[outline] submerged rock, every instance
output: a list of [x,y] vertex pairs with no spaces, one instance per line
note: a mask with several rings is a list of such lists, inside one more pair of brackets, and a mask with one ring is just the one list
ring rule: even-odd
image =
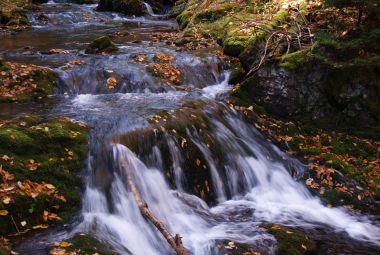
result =
[[117,47],[111,40],[108,36],[103,36],[96,39],[86,48],[85,53],[88,54],[107,53],[118,51],[118,49]]
[[97,8],[98,11],[109,11],[118,12],[122,13],[126,15],[132,15],[141,16],[145,14],[146,14],[146,8],[143,1],[139,0],[100,0],[98,5]]

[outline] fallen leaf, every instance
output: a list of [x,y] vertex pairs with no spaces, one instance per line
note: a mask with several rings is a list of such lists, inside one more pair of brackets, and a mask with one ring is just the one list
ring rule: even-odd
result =
[[0,216],[4,216],[8,215],[8,211],[6,210],[0,210]]

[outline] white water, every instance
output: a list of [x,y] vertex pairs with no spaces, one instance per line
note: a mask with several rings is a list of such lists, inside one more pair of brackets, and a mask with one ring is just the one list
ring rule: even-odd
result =
[[[215,247],[215,240],[232,240],[243,243],[249,243],[257,247],[264,247],[268,254],[273,254],[275,249],[275,239],[260,228],[260,223],[267,222],[309,228],[324,226],[332,229],[336,232],[344,232],[354,239],[380,245],[380,228],[372,224],[368,218],[351,215],[342,208],[326,208],[318,198],[312,196],[303,184],[298,183],[291,177],[286,169],[286,163],[293,164],[297,172],[302,171],[302,166],[272,145],[266,143],[258,131],[237,118],[233,112],[225,115],[223,122],[210,116],[213,138],[223,145],[222,150],[225,156],[225,165],[220,169],[213,161],[212,152],[196,131],[188,128],[188,135],[202,152],[209,166],[217,193],[218,205],[210,209],[200,198],[184,193],[182,187],[184,180],[181,164],[185,164],[175,141],[168,136],[166,137],[170,150],[176,181],[179,185],[179,191],[171,190],[163,174],[163,169],[149,168],[127,148],[120,144],[113,144],[114,177],[107,199],[102,191],[89,184],[86,191],[83,210],[84,220],[76,231],[94,231],[99,238],[107,241],[121,254],[170,254],[171,250],[157,231],[142,217],[126,184],[125,177],[126,172],[132,175],[139,191],[153,213],[174,233],[179,233],[183,238],[185,246],[195,255],[217,254]],[[153,152],[158,168],[162,165],[162,157],[158,147],[154,147]],[[226,193],[232,194],[232,199],[226,200]],[[228,182],[221,181],[224,174]]]
[[150,16],[155,17],[165,17],[168,15],[162,14],[155,14],[150,4],[149,4],[145,2],[144,3],[144,4]]

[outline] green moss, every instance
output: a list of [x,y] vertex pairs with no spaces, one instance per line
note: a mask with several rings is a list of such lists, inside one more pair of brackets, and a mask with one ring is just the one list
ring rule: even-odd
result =
[[300,255],[307,254],[313,251],[316,247],[315,242],[308,236],[302,232],[298,230],[292,228],[276,225],[268,225],[264,226],[270,234],[274,235],[277,241],[277,245],[276,254],[287,255]]
[[357,202],[354,198],[347,193],[336,191],[338,190],[333,189],[331,190],[327,190],[322,196],[327,202],[328,203],[334,206],[338,206],[344,204],[356,204]]
[[89,54],[93,54],[105,52],[106,53],[110,53],[118,51],[118,49],[117,47],[111,40],[108,36],[102,36],[98,38],[96,38],[92,43],[91,41],[90,45],[86,48],[85,53]]
[[[0,102],[24,102],[36,100],[43,98],[45,98],[49,95],[53,94],[56,83],[58,77],[57,73],[50,69],[46,68],[39,67],[35,67],[34,70],[29,73],[28,76],[23,78],[25,80],[33,80],[33,82],[37,86],[28,92],[15,93],[12,97],[4,96],[0,96]],[[21,86],[25,86],[21,81],[13,85]],[[3,71],[10,71],[5,65]],[[2,86],[2,81],[0,78],[0,86]],[[31,85],[26,85],[29,86]]]
[[344,174],[360,182],[362,182],[364,179],[364,172],[361,171],[355,167],[337,158],[330,154],[325,154],[324,157],[331,166],[336,169],[340,171]]
[[185,28],[186,28],[186,27],[190,22],[190,18],[191,20],[192,14],[190,12],[184,11],[186,12],[183,12],[179,15],[178,15],[176,19],[179,25],[179,27],[181,30]]
[[[44,210],[52,211],[65,221],[77,210],[80,203],[80,198],[76,188],[78,180],[76,175],[82,168],[83,161],[86,157],[87,143],[87,128],[83,126],[65,119],[55,119],[43,122],[33,116],[16,118],[0,127],[0,140],[5,142],[0,143],[0,155],[6,155],[13,160],[0,159],[0,163],[5,170],[14,175],[14,182],[29,180],[30,181],[40,183],[44,182],[51,184],[55,187],[59,194],[64,196],[67,202],[41,194],[33,198],[26,196],[17,195],[12,197],[12,202],[2,206],[10,213],[8,217],[0,217],[0,235],[9,234],[16,232],[14,225],[10,217],[11,215],[18,224],[25,220],[28,228],[42,223],[42,214]],[[36,168],[32,170],[30,166],[31,162],[36,163]],[[17,228],[24,229],[21,225]],[[51,207],[59,206],[55,208]]]
[[301,50],[288,54],[284,55],[281,59],[279,65],[280,67],[292,70],[294,70],[301,67],[312,59],[312,48],[309,48]]
[[194,24],[196,24],[202,22],[212,22],[221,18],[225,14],[225,10],[223,9],[210,9],[197,13],[194,17],[194,21],[193,19]]
[[243,80],[245,76],[245,71],[242,66],[240,62],[235,61],[232,65],[231,75],[230,75],[228,83],[231,84],[237,84],[243,81]]
[[182,3],[175,4],[170,11],[169,15],[172,17],[177,17],[179,15],[185,10],[186,6],[186,2],[182,2]]
[[275,14],[271,20],[270,25],[273,28],[275,28],[283,23],[283,22],[287,20],[288,13],[287,9],[281,9]]
[[88,235],[82,234],[78,234],[72,238],[68,241],[72,244],[68,248],[67,246],[67,251],[74,252],[77,254],[82,255],[91,255],[95,254],[104,255],[113,255],[116,253],[111,252],[109,247],[98,240]]
[[3,248],[0,247],[0,255],[9,255],[9,252]]
[[322,153],[322,150],[319,148],[302,148],[304,149],[300,149],[300,155],[318,155]]
[[224,53],[228,55],[237,57],[243,51],[247,45],[250,38],[250,36],[237,36],[235,37],[230,37],[225,39],[223,46]]

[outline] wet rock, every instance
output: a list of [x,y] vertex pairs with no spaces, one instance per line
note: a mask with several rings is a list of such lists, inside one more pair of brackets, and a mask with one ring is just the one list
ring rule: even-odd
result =
[[191,42],[192,41],[188,38],[183,37],[185,38],[181,38],[175,41],[174,44],[177,46],[182,46],[187,44]]
[[230,77],[228,83],[230,84],[234,84],[234,85],[239,83],[243,81],[245,76],[245,72],[242,66],[239,61],[234,61],[232,64],[232,69]]
[[30,27],[30,23],[25,13],[25,10],[20,8],[14,8],[8,13],[4,12],[0,12],[0,20],[1,24],[11,27]]
[[38,15],[36,19],[40,22],[45,23],[43,24],[47,24],[49,21],[50,20],[48,16],[44,14],[39,14],[41,15]]
[[49,0],[32,0],[32,3],[39,4],[41,4],[49,2]]
[[239,243],[237,242],[231,241],[225,240],[227,241],[217,241],[216,243],[216,247],[217,253],[215,254],[222,255],[240,255],[244,254],[245,255],[250,255],[265,254],[267,253],[261,253],[257,248],[252,245]]
[[92,255],[96,254],[101,255],[116,255],[109,246],[103,243],[94,237],[87,234],[81,234],[77,234],[73,237],[69,239],[56,244],[50,247],[50,254],[69,254],[88,255]]
[[[324,64],[308,63],[304,64],[295,70],[281,67],[274,63],[260,68],[254,75],[241,83],[241,87],[236,92],[240,98],[250,98],[254,102],[264,106],[270,112],[281,117],[287,117],[292,116],[296,118],[308,119],[322,121],[329,118],[340,119],[348,123],[351,122],[360,129],[374,130],[368,133],[376,134],[374,127],[378,126],[380,122],[379,114],[380,112],[379,73],[378,71],[379,65],[369,65],[363,66],[347,65],[338,67]],[[334,128],[334,122],[328,121],[324,124],[325,128],[330,126]]]
[[126,15],[132,15],[141,16],[145,14],[146,14],[146,8],[142,0],[100,0],[98,5],[97,8],[98,11],[111,11],[118,12],[122,13]]
[[276,254],[283,255],[296,255],[311,254],[316,249],[316,245],[314,240],[310,237],[304,233],[298,230],[292,228],[286,227],[279,225],[274,224],[272,225],[268,225],[262,226],[267,229],[269,233],[275,237],[277,241],[277,245]]
[[32,65],[19,65],[21,64],[7,62],[6,64],[3,64],[2,71],[0,75],[0,102],[32,101],[47,97],[47,96],[52,94],[57,81],[57,74],[50,69]]
[[86,48],[85,53],[88,54],[95,54],[104,52],[105,53],[110,53],[114,52],[118,50],[117,46],[114,44],[108,36],[103,36],[96,39]]
[[98,1],[94,0],[70,0],[70,2],[77,4],[94,4]]

